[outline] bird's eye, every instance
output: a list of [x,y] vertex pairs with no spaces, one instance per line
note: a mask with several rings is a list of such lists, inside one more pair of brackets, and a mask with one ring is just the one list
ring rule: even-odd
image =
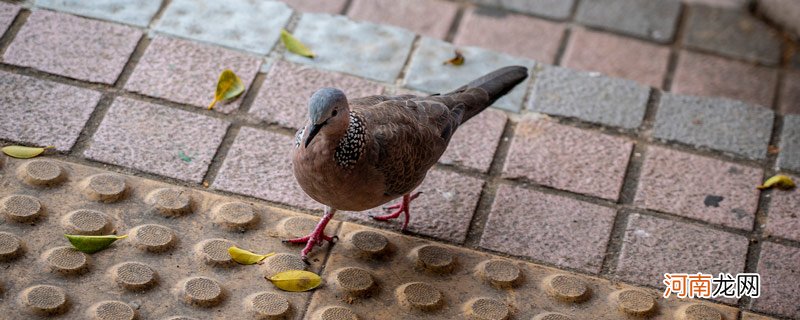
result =
[[332,115],[333,116],[335,117],[337,115],[338,111],[337,110],[333,110]]

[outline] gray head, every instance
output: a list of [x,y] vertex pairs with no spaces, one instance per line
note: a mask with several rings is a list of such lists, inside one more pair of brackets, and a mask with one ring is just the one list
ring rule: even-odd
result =
[[334,88],[321,88],[314,93],[311,97],[308,105],[309,111],[309,123],[308,134],[305,143],[306,147],[324,126],[340,128],[343,121],[345,125],[349,120],[349,107],[346,96],[341,90]]

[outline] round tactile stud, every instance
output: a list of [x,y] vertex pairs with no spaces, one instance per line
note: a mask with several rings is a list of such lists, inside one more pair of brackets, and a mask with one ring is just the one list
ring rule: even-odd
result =
[[547,312],[545,313],[539,314],[535,316],[534,316],[532,320],[572,320],[572,318],[568,316],[559,313]]
[[295,270],[305,270],[307,266],[305,262],[297,255],[285,253],[278,253],[263,260],[263,264],[261,266],[262,273],[268,278],[274,276],[274,275],[284,271]]
[[361,255],[367,257],[372,257],[379,256],[386,253],[388,251],[389,243],[388,239],[382,234],[372,231],[356,231],[351,233],[346,236],[346,242]]
[[428,311],[437,309],[442,305],[443,301],[441,292],[430,284],[419,282],[414,282],[401,285],[396,290],[397,298],[402,305],[407,308],[414,309],[424,310]]
[[585,283],[585,282],[574,276],[561,274],[557,274],[546,277],[543,282],[543,286],[550,295],[560,300],[571,302],[575,302],[584,301],[591,296],[591,292]]
[[42,315],[55,315],[64,313],[68,308],[68,303],[66,294],[64,290],[58,287],[49,285],[37,285],[25,289],[21,294],[21,301],[24,306],[34,313]]
[[714,308],[706,305],[698,304],[690,304],[683,306],[679,309],[678,314],[679,319],[684,320],[722,320],[723,318],[722,314]]
[[156,253],[168,251],[175,245],[176,239],[174,232],[169,228],[164,226],[153,224],[146,224],[135,227],[130,231],[131,239],[137,248]]
[[23,250],[23,246],[21,240],[16,236],[10,233],[4,232],[0,232],[0,261],[10,261],[17,258],[22,254]]
[[632,315],[638,315],[636,316],[646,315],[654,311],[657,306],[655,299],[649,294],[639,290],[631,289],[625,289],[612,293],[611,296],[612,300],[616,300],[619,309],[625,313]]
[[224,298],[224,293],[223,289],[217,281],[206,277],[191,277],[180,282],[180,290],[185,301],[190,304],[202,307],[211,307],[220,303]]
[[249,310],[254,313],[257,319],[284,319],[289,315],[291,306],[288,300],[280,294],[268,292],[259,292],[246,297],[246,305]]
[[84,209],[80,209],[67,213],[62,219],[62,225],[68,234],[91,235],[102,235],[110,233],[112,230],[112,225],[107,216],[101,212],[93,210]]
[[111,267],[111,274],[116,283],[127,290],[136,291],[147,290],[157,283],[157,274],[149,265],[139,262],[124,262]]
[[163,188],[161,189],[157,189],[148,194],[147,199],[148,204],[151,204],[156,210],[156,211],[165,216],[178,216],[192,212],[192,201],[188,191],[175,188]]
[[369,271],[360,268],[350,267],[345,267],[334,272],[334,276],[336,283],[340,289],[349,294],[356,296],[363,295],[369,292],[374,285],[374,280]]
[[21,223],[27,223],[35,221],[41,216],[44,210],[39,200],[35,197],[24,195],[11,195],[0,200],[0,210],[9,220]]
[[467,303],[466,308],[466,313],[470,319],[483,320],[504,320],[508,318],[510,312],[505,303],[491,298],[478,298]]
[[238,202],[228,202],[214,208],[213,213],[213,217],[214,223],[225,229],[232,231],[239,231],[241,232],[251,228],[257,224],[258,220],[258,216],[252,206],[246,203]]
[[20,167],[19,172],[20,178],[28,184],[36,186],[50,186],[55,185],[64,180],[65,174],[62,168],[54,162],[49,160],[33,160],[26,163]]
[[510,261],[498,259],[492,259],[481,262],[477,267],[477,274],[483,279],[495,287],[502,288],[509,288],[518,284],[522,279],[522,273],[519,267]]
[[91,306],[88,311],[88,315],[90,319],[101,320],[132,320],[137,318],[137,315],[134,309],[129,305],[121,301],[102,301]]
[[119,200],[124,194],[126,187],[125,179],[123,177],[111,174],[97,174],[88,178],[82,183],[84,192],[87,197],[92,200],[109,203]]
[[197,254],[203,262],[209,265],[220,266],[229,266],[235,263],[228,252],[228,248],[232,246],[236,246],[235,242],[223,239],[206,239],[197,244],[195,249]]
[[87,271],[89,266],[89,256],[68,246],[63,246],[47,250],[43,255],[44,259],[50,270],[65,275],[74,275],[81,274]]
[[302,217],[291,217],[280,221],[278,225],[288,237],[293,238],[298,237],[302,237],[309,234],[315,227],[319,221],[310,218]]
[[452,271],[455,264],[455,258],[452,252],[448,249],[441,246],[433,245],[424,245],[426,246],[419,247],[413,250],[412,254],[415,258],[417,266],[436,273],[446,273]]
[[358,316],[351,310],[347,308],[343,307],[335,306],[326,307],[314,313],[313,320],[357,320]]

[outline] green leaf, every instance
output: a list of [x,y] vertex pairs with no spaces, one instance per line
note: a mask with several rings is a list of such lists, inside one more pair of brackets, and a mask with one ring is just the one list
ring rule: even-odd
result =
[[106,248],[116,241],[127,237],[127,235],[118,236],[114,235],[95,236],[77,235],[69,235],[65,234],[65,237],[69,240],[73,247],[79,251],[86,253],[94,253]]
[[287,271],[281,272],[271,277],[267,278],[270,281],[281,290],[293,292],[299,292],[311,290],[318,287],[322,282],[320,276],[312,272],[301,270],[291,270]]
[[52,145],[44,148],[36,147],[29,147],[23,146],[13,145],[11,146],[7,146],[2,148],[2,152],[9,156],[16,158],[25,159],[32,158],[37,156],[43,153],[46,149],[53,148]]
[[217,85],[214,99],[208,107],[208,110],[212,110],[218,101],[226,101],[237,97],[245,91],[245,87],[242,81],[233,71],[226,69],[220,75]]
[[178,152],[178,157],[185,162],[189,163],[190,162],[192,161],[192,158],[188,156],[187,156],[182,150]]
[[791,178],[785,175],[775,175],[767,180],[761,185],[756,188],[763,190],[774,187],[784,190],[788,190],[794,188],[796,185]]
[[288,51],[306,57],[314,59],[315,55],[312,51],[290,33],[282,28],[280,37],[281,41]]
[[228,247],[228,252],[231,257],[235,261],[240,264],[249,265],[255,264],[261,261],[270,256],[274,255],[276,253],[271,253],[264,255],[260,255],[234,246]]

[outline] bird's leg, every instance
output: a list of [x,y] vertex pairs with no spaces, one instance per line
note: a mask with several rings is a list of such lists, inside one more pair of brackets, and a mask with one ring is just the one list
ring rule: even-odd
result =
[[409,211],[410,207],[410,202],[418,197],[422,192],[418,192],[412,195],[408,194],[404,195],[402,200],[399,203],[383,208],[388,210],[397,209],[392,213],[386,215],[372,216],[371,217],[376,220],[383,221],[398,218],[402,212],[405,218],[402,226],[401,231],[405,232],[410,219]]
[[301,251],[301,258],[305,261],[307,261],[307,256],[314,246],[315,245],[321,246],[324,241],[334,242],[338,237],[331,237],[324,234],[324,230],[336,211],[337,210],[328,206],[323,216],[314,229],[309,235],[302,237],[293,239],[283,240],[284,243],[306,243],[305,247]]

